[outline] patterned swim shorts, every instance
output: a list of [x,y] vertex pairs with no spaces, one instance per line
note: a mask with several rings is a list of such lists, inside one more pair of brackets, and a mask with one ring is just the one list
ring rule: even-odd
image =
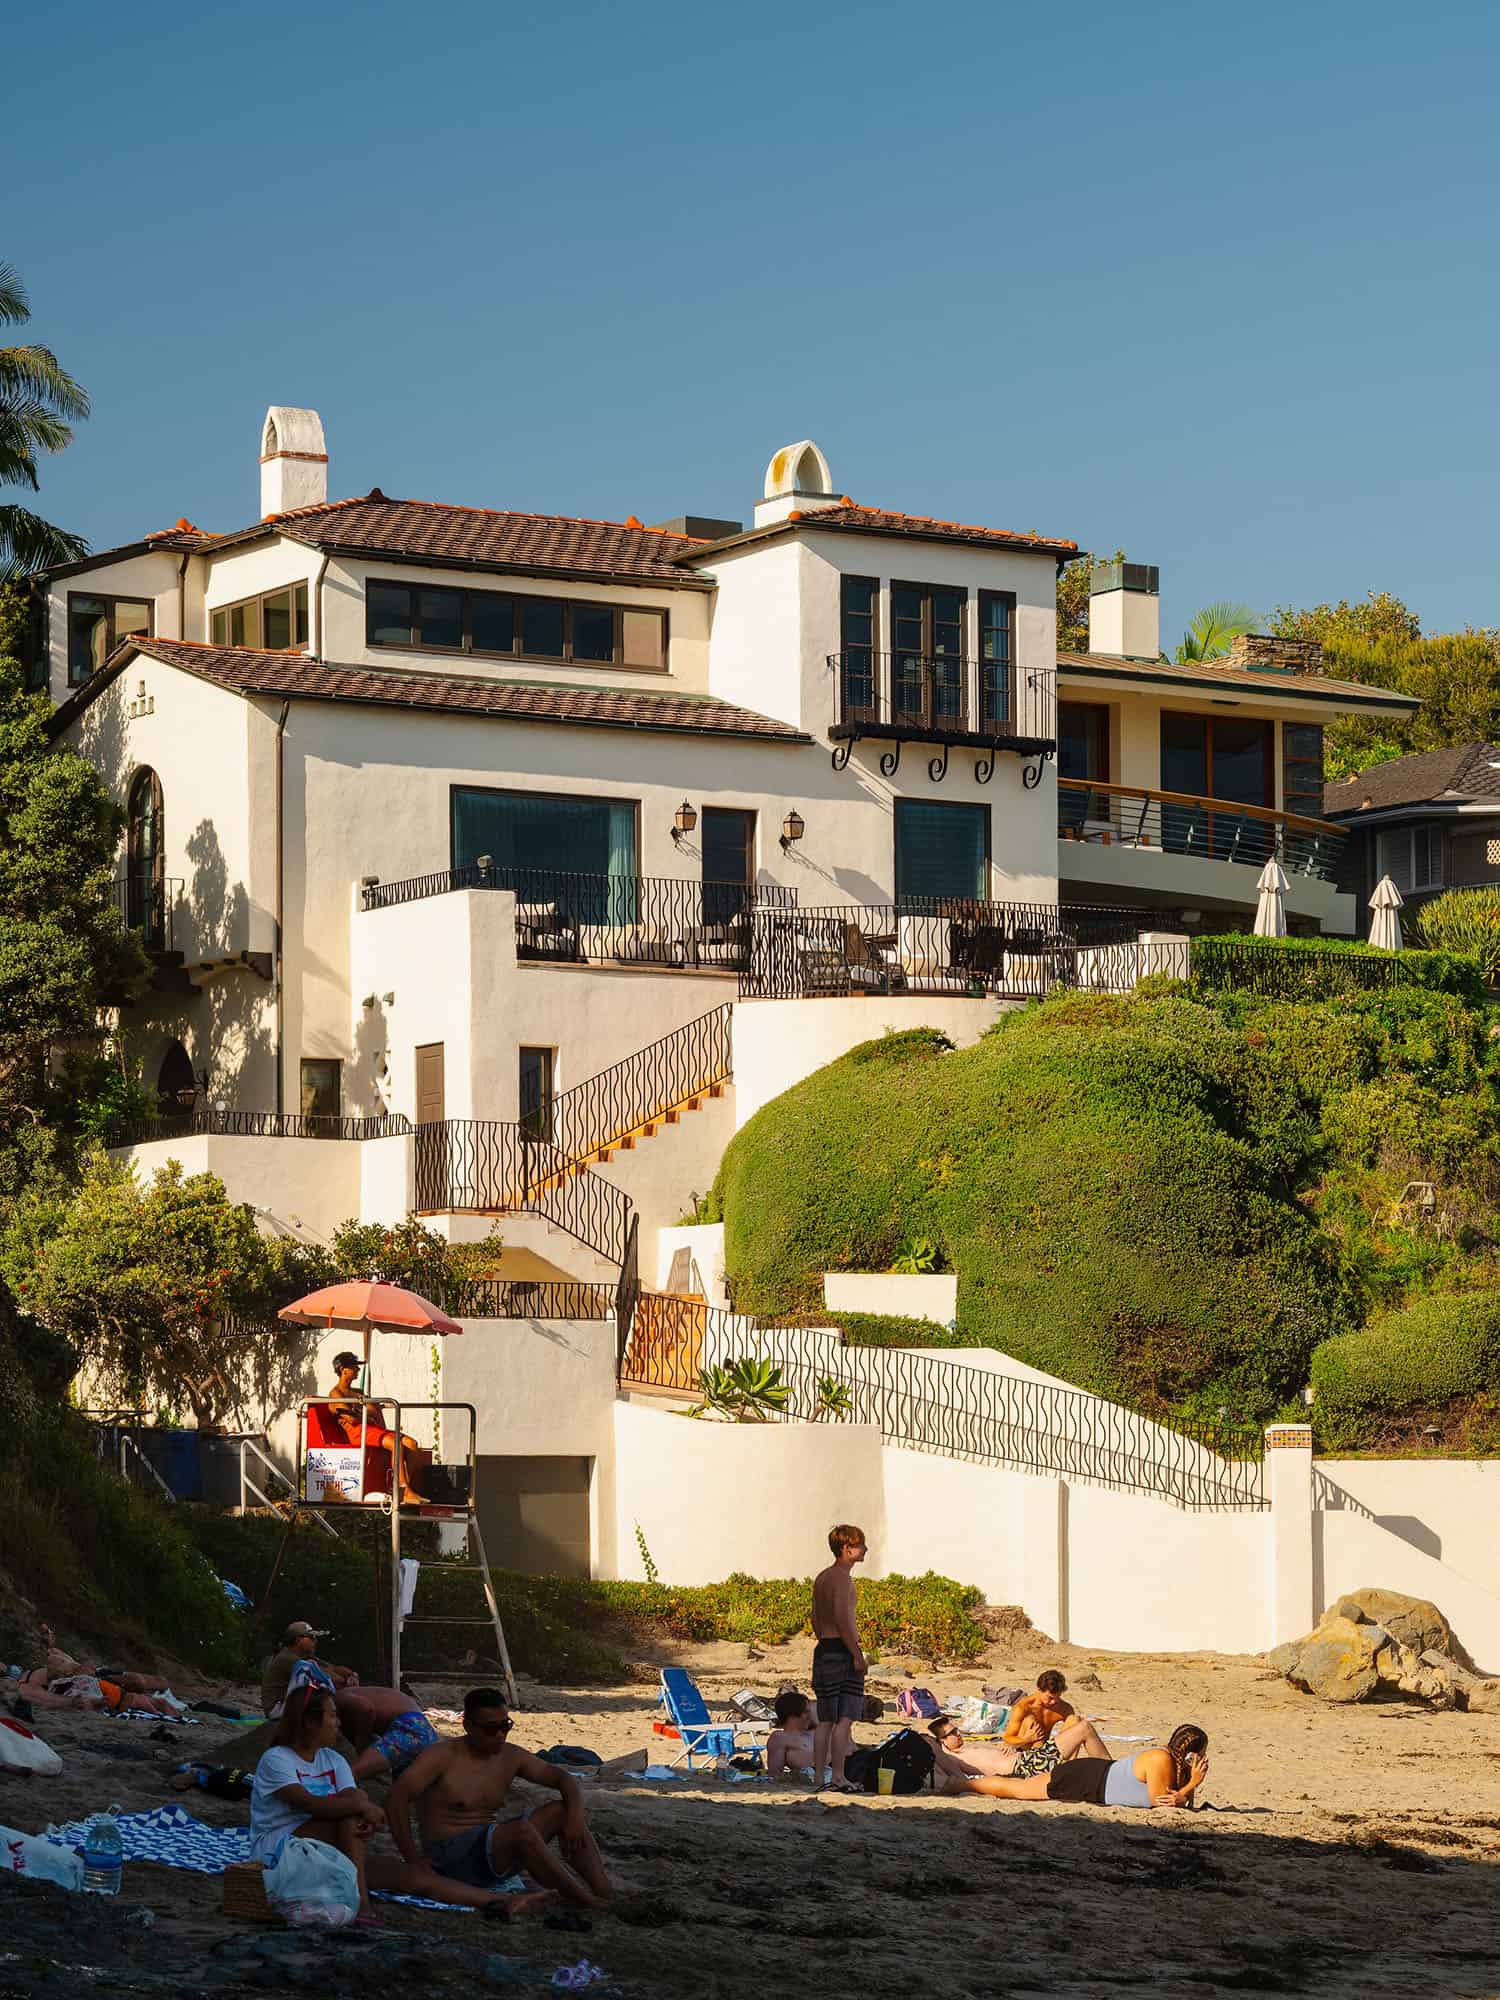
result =
[[1060,1749],[1055,1740],[1049,1737],[1041,1743],[1025,1747],[1021,1750],[1011,1775],[1019,1779],[1049,1773],[1057,1767],[1061,1760]]
[[422,1710],[413,1710],[400,1715],[374,1740],[372,1746],[387,1759],[392,1777],[398,1777],[424,1751],[442,1740],[426,1715]]

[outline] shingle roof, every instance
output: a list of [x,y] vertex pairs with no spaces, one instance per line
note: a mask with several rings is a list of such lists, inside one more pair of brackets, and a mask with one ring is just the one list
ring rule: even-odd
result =
[[1500,799],[1500,746],[1473,743],[1420,752],[1384,762],[1324,788],[1324,810],[1329,816],[1382,810],[1443,800]]
[[327,663],[296,652],[224,648],[192,642],[139,636],[123,641],[100,672],[55,712],[53,729],[65,727],[134,656],[143,654],[242,694],[263,693],[508,719],[677,732],[692,732],[800,743],[812,741],[805,733],[776,720],[706,695],[511,682],[428,672]]
[[686,552],[705,545],[685,536],[625,523],[492,510],[416,500],[389,499],[377,488],[365,496],[291,510],[216,539],[212,547],[222,549],[275,532],[326,549],[526,570],[555,570],[601,578],[628,577],[686,586],[691,582],[677,561]]
[[1078,555],[1077,542],[1034,534],[950,521],[857,504],[846,497],[835,506],[793,511],[782,519],[718,542],[685,549],[678,557],[679,563],[691,563],[700,556],[789,532],[794,527],[881,535],[920,541],[952,542],[1068,558]]
[[1059,651],[1056,659],[1061,678],[1071,673],[1086,678],[1120,677],[1135,678],[1167,684],[1194,685],[1211,688],[1225,684],[1284,697],[1328,701],[1347,707],[1364,706],[1399,712],[1414,711],[1421,705],[1416,699],[1366,685],[1341,681],[1319,674],[1297,674],[1249,669],[1232,664],[1226,659],[1179,663],[1174,661],[1133,659],[1111,655]]

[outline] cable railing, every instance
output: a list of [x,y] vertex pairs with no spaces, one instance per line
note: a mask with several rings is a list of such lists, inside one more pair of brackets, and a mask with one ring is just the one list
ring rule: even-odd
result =
[[376,910],[458,890],[505,890],[515,895],[517,955],[520,959],[567,963],[606,963],[674,969],[740,970],[747,952],[750,913],[757,909],[794,907],[798,892],[780,885],[576,872],[502,865],[483,858],[475,863],[391,883],[366,882],[360,889],[363,909]]
[[[856,995],[938,994],[1038,999],[1061,987],[1097,983],[1103,967],[1093,955],[1102,947],[1136,943],[1145,917],[1143,912],[949,898],[907,898],[892,904],[803,907],[787,912],[756,912],[749,959],[740,981],[741,998],[846,997]],[[1120,953],[1118,971],[1124,979],[1133,968]]]
[[890,1444],[1035,1473],[1051,1474],[1167,1499],[1186,1509],[1235,1511],[1264,1509],[1263,1434],[1256,1425],[1204,1425],[1147,1417],[1084,1391],[999,1373],[912,1349],[850,1346],[838,1330],[771,1326],[691,1300],[642,1293],[620,1372],[621,1386],[699,1395],[703,1371],[744,1359],[760,1359],[777,1367],[791,1392],[783,1416],[804,1421],[830,1415],[829,1387],[840,1391],[841,1420],[874,1426]]
[[409,1135],[413,1129],[410,1119],[399,1113],[374,1116],[342,1116],[318,1114],[286,1114],[225,1108],[204,1108],[123,1122],[111,1128],[109,1145],[117,1147],[197,1136],[367,1141]]
[[448,1120],[417,1125],[414,1138],[415,1210],[419,1215],[443,1213],[537,1213],[618,1266],[624,1258],[634,1205],[623,1191],[588,1171],[587,1167],[519,1122]]
[[1232,862],[1257,868],[1274,857],[1293,874],[1333,880],[1347,830],[1333,822],[1262,807],[1144,788],[1073,779],[1058,778],[1058,826],[1060,840]]
[[732,1003],[725,1003],[661,1037],[553,1099],[523,1100],[521,1123],[574,1160],[591,1160],[648,1132],[681,1107],[720,1089],[732,1074]]

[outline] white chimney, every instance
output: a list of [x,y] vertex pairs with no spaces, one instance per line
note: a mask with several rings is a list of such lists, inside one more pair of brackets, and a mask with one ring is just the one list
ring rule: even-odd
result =
[[321,419],[316,411],[286,406],[269,407],[263,427],[260,461],[262,518],[326,502],[328,495],[326,447]]
[[1094,568],[1090,583],[1089,622],[1089,652],[1152,661],[1160,658],[1159,568],[1130,562],[1118,562]]
[[809,512],[840,505],[840,497],[834,493],[828,462],[819,447],[810,440],[803,440],[780,449],[773,457],[766,470],[763,497],[755,506],[755,526],[766,526],[786,518],[795,511]]

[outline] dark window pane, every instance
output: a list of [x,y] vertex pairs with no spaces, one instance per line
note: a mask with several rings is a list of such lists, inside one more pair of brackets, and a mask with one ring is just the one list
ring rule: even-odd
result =
[[923,592],[909,586],[893,585],[891,592],[892,630],[892,651],[907,652],[920,655],[923,649]]
[[108,607],[105,600],[75,595],[70,601],[69,624],[69,680],[76,685],[103,664],[108,652]]
[[491,592],[475,592],[470,595],[471,646],[475,651],[509,653],[514,651],[515,635],[514,602],[509,596]]
[[519,1051],[519,1076],[520,1122],[529,1135],[539,1140],[550,1141],[552,1134],[553,1070],[553,1051],[548,1048],[522,1047]]
[[1108,709],[1102,705],[1062,702],[1058,704],[1058,774],[1060,778],[1108,782]]
[[267,649],[284,650],[292,645],[292,623],[291,592],[283,592],[264,598],[262,606],[263,643]]
[[211,613],[211,639],[213,644],[223,646],[228,644],[228,617],[226,611],[219,609]]
[[341,1062],[337,1060],[302,1059],[300,1073],[300,1111],[303,1116],[336,1117],[340,1115],[341,1081]]
[[131,634],[144,634],[150,631],[150,607],[147,603],[119,600],[115,603],[111,643],[112,647]]
[[895,810],[895,886],[898,899],[933,897],[984,899],[987,894],[988,807],[973,805],[934,804],[925,801],[897,800]]
[[1008,661],[1011,655],[1012,604],[1008,598],[982,595],[980,613],[981,628],[980,651],[982,659]]
[[1164,712],[1161,718],[1161,789],[1201,797],[1208,792],[1207,719],[1201,717]]
[[299,647],[304,647],[308,644],[309,630],[309,593],[307,584],[297,585],[295,592],[294,644]]
[[575,661],[610,662],[614,659],[614,638],[615,614],[611,607],[576,604],[572,606],[572,650]]
[[367,585],[367,643],[371,645],[408,645],[412,643],[412,591],[407,585],[372,580]]
[[961,591],[934,590],[931,594],[932,651],[936,654],[961,654],[963,650],[963,625],[965,598]]
[[258,604],[252,603],[231,608],[229,614],[230,642],[233,647],[260,647],[260,620]]
[[461,649],[463,641],[463,593],[455,589],[425,588],[416,591],[417,601],[419,644],[425,649]]
[[564,605],[559,601],[536,598],[522,598],[518,600],[521,618],[521,651],[529,656],[560,660],[563,656],[564,622]]
[[1213,721],[1212,764],[1212,793],[1214,797],[1257,806],[1267,805],[1270,795],[1271,725],[1262,722],[1230,720],[1220,717]]

